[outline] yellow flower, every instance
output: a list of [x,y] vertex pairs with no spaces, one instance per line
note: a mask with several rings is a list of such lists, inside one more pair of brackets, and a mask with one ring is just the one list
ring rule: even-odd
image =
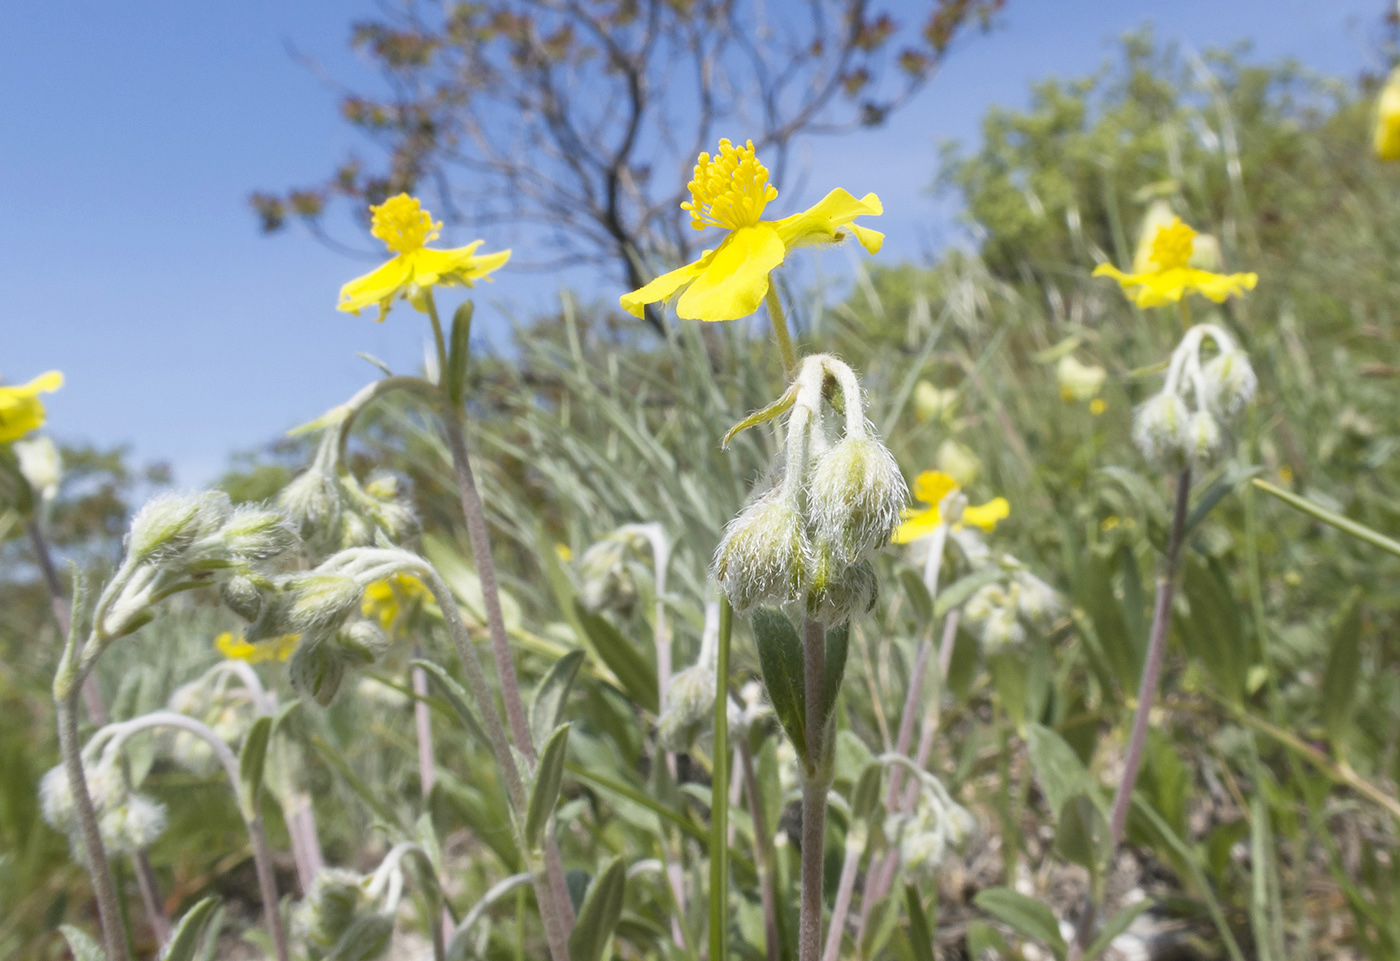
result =
[[691,213],[691,226],[697,230],[720,226],[729,232],[714,250],[705,250],[697,261],[663,275],[643,287],[620,297],[621,307],[640,318],[645,305],[667,300],[680,292],[676,307],[680,318],[709,321],[737,320],[755,312],[769,289],[769,273],[783,263],[788,252],[796,246],[837,243],[845,239],[844,227],[849,229],[870,254],[880,251],[884,234],[854,223],[856,217],[882,214],[882,204],[873,192],[860,199],[838,188],[808,210],[777,221],[761,220],[766,205],[777,197],[777,190],[768,183],[768,171],[756,158],[752,141],[738,148],[721,139],[718,155],[700,154],[689,189],[692,199],[680,206]]
[[1067,354],[1058,361],[1056,373],[1062,399],[1067,402],[1080,401],[1090,401],[1096,398],[1106,380],[1107,372],[1103,367],[1096,365],[1085,365],[1071,354]]
[[10,387],[0,386],[0,443],[7,443],[16,440],[41,426],[45,420],[45,410],[37,395],[55,391],[63,385],[63,375],[57,371],[49,371],[23,385]]
[[1400,68],[1393,72],[1380,93],[1377,104],[1377,115],[1374,139],[1374,149],[1379,158],[1386,161],[1400,160]]
[[483,241],[478,240],[464,247],[447,250],[430,249],[426,244],[437,237],[442,226],[441,222],[434,223],[417,199],[403,193],[370,208],[373,214],[371,232],[398,255],[377,269],[344,285],[341,290],[338,309],[356,314],[366,307],[377,304],[379,308],[378,322],[384,319],[393,301],[403,294],[421,310],[423,291],[433,286],[462,284],[469,287],[506,263],[510,256],[509,250],[477,257],[474,252]]
[[1187,293],[1196,292],[1217,303],[1255,288],[1257,281],[1256,273],[1220,274],[1188,266],[1197,232],[1174,217],[1171,223],[1158,229],[1152,245],[1151,261],[1156,265],[1154,270],[1126,274],[1110,264],[1100,264],[1093,272],[1093,276],[1108,276],[1116,280],[1127,295],[1143,308],[1178,302]]
[[397,574],[371,583],[366,587],[361,609],[364,616],[376,620],[385,631],[389,631],[416,600],[427,593],[427,588],[415,577],[405,574]]
[[1096,397],[1090,402],[1089,409],[1093,416],[1101,416],[1107,409],[1107,405],[1104,399]]
[[272,660],[286,662],[294,652],[301,638],[301,634],[289,634],[276,638],[250,643],[242,637],[236,637],[230,632],[224,632],[215,638],[215,645],[222,655],[228,659],[245,661],[251,664]]
[[[900,544],[908,543],[931,535],[942,522],[940,506],[947,496],[959,490],[959,486],[952,477],[939,471],[925,471],[916,478],[913,491],[915,499],[931,506],[921,511],[905,510],[904,521],[894,533],[893,543]],[[951,525],[955,530],[971,524],[989,532],[994,529],[998,521],[1010,515],[1009,501],[1002,497],[997,497],[981,505],[964,507],[960,518]]]

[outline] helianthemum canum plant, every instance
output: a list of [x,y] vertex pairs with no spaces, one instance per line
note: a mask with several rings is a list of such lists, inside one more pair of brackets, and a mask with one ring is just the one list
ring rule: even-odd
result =
[[[1150,464],[1167,475],[1176,474],[1176,491],[1164,561],[1157,577],[1155,605],[1131,731],[1108,822],[1109,850],[1115,849],[1123,836],[1147,738],[1150,714],[1156,697],[1171,619],[1181,551],[1185,540],[1193,470],[1208,466],[1230,449],[1230,429],[1254,393],[1256,378],[1247,356],[1232,337],[1216,324],[1193,325],[1189,297],[1195,293],[1217,304],[1243,295],[1257,285],[1256,273],[1219,274],[1191,265],[1199,234],[1176,217],[1156,227],[1149,221],[1151,269],[1126,274],[1109,264],[1099,264],[1093,275],[1116,279],[1125,296],[1141,308],[1177,304],[1185,334],[1169,360],[1163,388],[1135,411],[1133,441]],[[1077,925],[1069,956],[1077,961],[1093,938],[1098,910],[1097,897],[1093,895]],[[1215,350],[1207,355],[1207,341]]]
[[[726,847],[730,610],[752,611],[765,680],[776,714],[798,752],[803,774],[802,883],[799,929],[799,961],[818,961],[822,954],[823,856],[827,794],[832,780],[834,703],[844,669],[848,619],[867,612],[875,602],[876,576],[866,555],[887,543],[905,501],[905,485],[894,460],[866,419],[864,398],[855,374],[841,359],[825,354],[797,357],[772,275],[795,246],[839,243],[851,234],[872,254],[879,250],[884,236],[854,221],[883,212],[876,194],[859,198],[838,188],[806,211],[773,222],[762,219],[766,208],[778,195],[750,140],[740,147],[721,139],[716,155],[700,154],[683,208],[690,212],[692,228],[725,230],[718,244],[693,261],[620,298],[623,308],[640,317],[646,305],[672,299],[682,320],[725,321],[747,318],[765,302],[781,354],[787,388],[778,400],[733,428],[729,433],[786,416],[784,447],[767,484],[728,526],[714,556],[714,575],[724,593],[715,662],[709,957],[714,961],[726,957],[728,916]],[[800,636],[784,613],[764,605],[789,608],[803,624]]]

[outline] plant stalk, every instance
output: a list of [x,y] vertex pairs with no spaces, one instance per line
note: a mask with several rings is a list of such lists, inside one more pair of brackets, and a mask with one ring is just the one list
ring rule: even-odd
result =
[[727,597],[721,597],[717,651],[717,667],[713,722],[713,762],[710,835],[709,934],[709,961],[725,961],[728,955],[728,893],[729,877],[728,816],[729,798],[728,691],[729,661],[733,611]]
[[786,320],[786,315],[774,282],[770,274],[768,290],[764,297],[770,320],[774,330],[783,366],[785,383],[790,382],[796,373],[797,360]]
[[827,794],[830,785],[831,771],[825,757],[825,637],[821,622],[808,618],[804,626],[805,756],[803,760],[801,872],[801,894],[799,918],[799,961],[819,961],[822,955],[822,940],[825,822]]
[[776,900],[774,888],[774,851],[768,832],[762,798],[759,789],[750,746],[746,737],[740,740],[739,749],[744,790],[753,827],[753,835],[755,850],[755,866],[760,893],[760,900],[764,922],[766,961],[778,961],[779,953]]
[[[1188,465],[1178,476],[1174,510],[1165,565],[1158,577],[1157,591],[1147,653],[1122,775],[1115,794],[1109,821],[1109,850],[1114,851],[1122,840],[1145,746],[1151,711],[1156,697],[1170,624],[1180,552],[1184,538],[1191,482],[1191,469]],[[1068,957],[1072,961],[1078,961],[1092,937],[1097,909],[1091,901],[1077,927]]]

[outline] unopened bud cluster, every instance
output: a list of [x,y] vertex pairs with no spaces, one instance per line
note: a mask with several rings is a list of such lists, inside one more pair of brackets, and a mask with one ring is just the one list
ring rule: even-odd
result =
[[325,431],[311,466],[287,485],[279,495],[278,502],[291,518],[313,559],[320,559],[338,550],[373,545],[380,531],[391,543],[402,543],[415,535],[419,527],[416,515],[403,496],[396,478],[390,475],[372,478],[363,486],[341,463],[338,430]]
[[[209,727],[217,737],[236,751],[256,718],[256,710],[249,691],[240,685],[230,683],[230,676],[224,672],[210,674],[182,685],[174,691],[168,702],[168,710],[194,718]],[[210,774],[218,768],[218,762],[212,748],[204,738],[184,729],[166,727],[160,729],[158,736],[162,742],[163,752],[183,768],[195,774]]]
[[777,483],[759,495],[727,526],[714,558],[714,575],[738,612],[763,603],[805,602],[807,616],[835,625],[872,608],[876,599],[876,573],[865,556],[888,543],[906,502],[906,486],[895,460],[866,419],[863,394],[852,368],[829,354],[805,357],[791,388],[785,449],[773,472]]
[[994,561],[990,552],[985,552],[982,566],[995,564],[1004,572],[1001,578],[980,588],[967,600],[962,609],[963,623],[979,640],[985,653],[992,654],[1023,644],[1033,631],[1045,634],[1064,613],[1064,603],[1061,595],[1012,556],[1004,555]]
[[353,957],[370,961],[386,953],[392,938],[392,918],[377,909],[368,891],[369,879],[355,872],[342,869],[323,869],[316,877],[304,900],[292,912],[292,931],[311,961],[335,957]]
[[579,599],[585,608],[595,614],[609,609],[625,617],[630,616],[639,598],[638,578],[634,569],[638,563],[635,553],[650,546],[658,586],[663,583],[670,545],[658,523],[637,523],[624,525],[589,547],[579,561],[580,590]]
[[[1173,353],[1162,390],[1136,409],[1133,431],[1134,442],[1148,460],[1174,470],[1193,465],[1208,465],[1226,449],[1230,428],[1257,388],[1257,379],[1246,354],[1222,328],[1212,324],[1193,325]],[[1207,337],[1214,343],[1217,353],[1203,363],[1201,354]]]
[[951,799],[937,778],[925,774],[920,780],[918,802],[913,812],[889,814],[885,822],[885,832],[895,845],[905,869],[921,880],[930,880],[944,863],[949,854],[962,848],[976,832],[976,822],[971,813]]
[[[86,766],[87,789],[98,819],[99,828],[104,846],[111,852],[132,853],[151,845],[165,829],[167,819],[165,806],[155,800],[130,790],[115,759],[103,757],[99,762]],[[68,836],[75,859],[84,863],[82,840],[75,803],[66,770],[60,766],[52,769],[41,779],[39,790],[41,814],[50,826]]]

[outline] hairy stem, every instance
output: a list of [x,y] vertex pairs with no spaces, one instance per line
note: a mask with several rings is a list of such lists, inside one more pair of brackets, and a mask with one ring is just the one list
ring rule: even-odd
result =
[[[1122,775],[1116,790],[1109,820],[1110,850],[1114,850],[1122,840],[1146,741],[1151,711],[1156,697],[1171,619],[1171,612],[1180,552],[1184,537],[1192,472],[1188,465],[1178,476],[1175,504],[1164,568],[1158,575],[1157,591],[1147,653]],[[1098,907],[1091,902],[1078,923],[1069,957],[1073,961],[1081,957],[1093,934]]]
[[[77,697],[75,691],[55,692],[59,745],[80,829],[84,864],[88,871],[97,901],[102,938],[108,961],[128,961],[127,946],[123,933],[120,906],[109,863],[100,833],[97,816],[88,791],[81,755],[77,722]],[[61,665],[60,677],[64,669]]]
[[765,302],[774,331],[783,365],[785,382],[790,382],[797,370],[797,358],[789,333],[785,312],[775,285],[770,275],[768,291],[765,296]]
[[804,679],[806,724],[804,732],[806,755],[803,760],[801,878],[801,896],[799,918],[799,961],[818,961],[822,954],[822,937],[825,821],[827,796],[831,775],[825,756],[825,638],[821,623],[808,618],[804,626]]

